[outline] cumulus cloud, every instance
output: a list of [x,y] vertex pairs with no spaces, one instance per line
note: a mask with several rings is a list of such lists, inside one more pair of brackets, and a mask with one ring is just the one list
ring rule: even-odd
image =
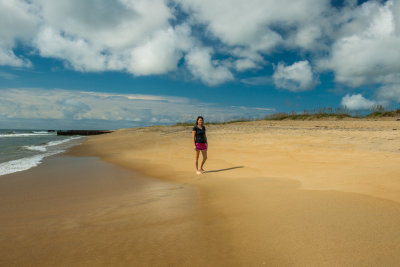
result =
[[45,25],[40,28],[35,40],[35,44],[41,56],[58,58],[64,60],[70,68],[81,71],[99,71],[112,70],[127,71],[135,75],[142,75],[163,74],[176,69],[178,60],[182,57],[181,52],[189,47],[189,39],[190,29],[183,24],[176,27],[171,27],[168,20],[174,16],[163,0],[146,1],[142,0],[134,1],[56,1],[38,0],[43,10],[42,12],[45,19]]
[[211,50],[203,48],[194,48],[186,55],[185,59],[188,67],[194,76],[202,80],[206,84],[213,86],[220,84],[227,81],[233,80],[233,76],[229,69],[222,65],[220,61],[216,60],[212,60],[211,55]]
[[85,39],[94,47],[102,48],[106,47],[114,50],[129,48],[136,45],[156,32],[160,30],[165,30],[170,26],[168,20],[172,18],[173,16],[171,11],[163,0],[118,0],[114,1],[102,0],[89,0],[85,1],[75,0],[61,0],[57,1],[47,0],[35,0],[34,2],[40,6],[44,24],[58,31],[62,31],[79,39]]
[[35,43],[38,48],[40,55],[44,57],[51,57],[65,60],[66,65],[78,71],[97,71],[104,70],[106,61],[106,55],[98,53],[98,51],[93,50],[90,44],[86,40],[67,35],[61,31],[57,31],[49,27],[43,27],[35,38]]
[[100,129],[110,127],[119,128],[124,127],[147,126],[157,124],[172,124],[177,122],[192,121],[199,115],[203,115],[207,121],[222,121],[244,117],[249,118],[259,118],[271,113],[273,109],[267,107],[225,106],[212,103],[205,103],[189,98],[169,96],[152,95],[105,93],[86,91],[71,91],[59,89],[20,88],[18,89],[0,89],[0,121],[7,125],[23,125],[19,123],[30,121],[37,123],[34,127],[50,128],[54,125],[65,127],[84,128],[90,127]]
[[179,25],[172,26],[169,21],[174,18],[173,10],[169,8],[164,0],[136,0],[94,1],[62,0],[58,1],[40,0],[29,2],[16,0],[12,1],[0,0],[0,16],[1,25],[0,30],[0,65],[26,67],[32,65],[28,60],[15,55],[12,48],[16,45],[16,40],[23,38],[33,46],[40,56],[59,59],[63,61],[66,67],[79,71],[102,71],[111,70],[126,71],[136,75],[144,75],[163,74],[176,69],[178,61],[183,55],[182,53],[191,47],[190,28],[183,23]]
[[[256,46],[260,45],[261,49],[267,50],[280,41],[280,35],[272,29],[274,24],[282,23],[295,26],[298,22],[310,21],[314,18],[320,16],[322,12],[329,6],[329,1],[323,0],[300,0],[294,2],[290,0],[277,1],[269,0],[249,0],[245,1],[239,0],[222,0],[217,2],[210,0],[177,0],[185,11],[191,14],[195,22],[206,24],[210,34],[230,45],[252,45]],[[266,44],[271,41],[273,44]]]
[[351,95],[347,94],[347,95],[343,97],[341,101],[341,105],[349,109],[350,110],[366,110],[371,109],[375,104],[376,106],[376,102],[372,100],[369,100],[365,98],[360,94],[355,94]]
[[[270,52],[278,45],[285,41],[279,32],[273,29],[274,24],[282,23],[290,27],[310,22],[313,18],[321,16],[321,12],[329,5],[329,0],[303,0],[294,2],[287,0],[278,4],[274,1],[222,1],[217,5],[211,1],[185,1],[175,0],[179,11],[188,13],[187,21],[171,24],[176,19],[177,9],[163,0],[134,0],[96,1],[62,0],[58,1],[44,0],[24,1],[20,0],[10,1],[1,0],[1,21],[0,32],[3,42],[0,46],[0,64],[14,66],[30,66],[30,61],[14,54],[13,48],[19,38],[24,38],[41,56],[55,58],[64,61],[66,67],[81,71],[98,71],[113,70],[126,71],[136,75],[145,75],[162,74],[177,70],[179,59],[185,58],[189,70],[194,76],[209,85],[216,85],[233,79],[231,69],[239,72],[257,68],[265,63],[262,55]],[[202,44],[202,37],[196,39],[191,34],[191,27],[196,27],[204,23],[210,34],[228,46],[231,64],[217,62],[215,58],[211,59],[214,49]],[[298,38],[303,47],[314,40],[320,31],[314,28],[301,30],[308,33]],[[192,47],[205,47],[202,51],[193,51]],[[200,60],[197,56],[201,53],[206,56],[206,60]]]
[[154,37],[132,51],[131,56],[131,63],[129,69],[130,70],[137,75],[162,74],[176,69],[178,62],[182,56],[184,51],[188,50],[192,43],[192,39],[189,37],[190,33],[190,28],[186,25],[182,25],[175,28],[169,28],[165,31],[157,32]]
[[245,71],[249,69],[253,69],[257,68],[257,64],[252,60],[245,58],[247,59],[240,59],[236,60],[234,64],[235,64],[235,69],[238,71]]
[[0,66],[3,65],[17,67],[31,67],[32,65],[31,61],[25,58],[16,56],[12,50],[0,46]]
[[382,87],[378,88],[376,95],[377,95],[377,100],[381,103],[388,105],[389,103],[393,101],[399,104],[400,104],[400,84],[387,84],[389,85],[380,86]]
[[30,12],[36,8],[26,1],[18,0],[10,1],[4,0],[0,0],[0,66],[5,65],[17,67],[29,67],[32,65],[30,61],[23,57],[15,55],[13,48],[18,40],[26,42],[35,34],[35,30],[39,21],[39,19]]
[[[290,49],[297,48],[308,49],[315,48],[316,41],[322,36],[324,25],[330,25],[329,19],[324,19],[331,10],[330,1],[324,0],[304,0],[294,1],[286,0],[282,1],[266,0],[222,0],[217,2],[210,0],[176,0],[182,9],[190,15],[190,22],[194,25],[205,25],[206,29],[205,34],[212,38],[220,41],[229,50],[231,54],[240,57],[234,66],[237,71],[243,71],[263,66],[263,56],[271,54],[278,49],[286,48]],[[254,60],[255,56],[262,59]]]
[[[330,0],[221,0],[217,2],[210,0],[86,0],[31,0],[0,0],[0,66],[33,67],[28,58],[32,52],[44,57],[60,59],[67,68],[79,71],[121,71],[130,73],[136,76],[164,74],[177,71],[190,72],[194,77],[211,86],[234,80],[238,73],[252,70],[256,71],[270,64],[276,52],[289,51],[306,57],[307,64],[298,62],[289,67],[275,61],[276,86],[293,91],[306,91],[316,86],[313,72],[334,72],[336,82],[355,87],[367,84],[400,84],[400,7],[399,1],[367,1],[360,5],[355,1],[345,1],[341,7],[333,7]],[[25,48],[26,54],[19,53],[21,45]],[[306,76],[298,77],[299,72]]]
[[400,82],[399,76],[400,74],[400,36],[397,28],[399,28],[398,22],[400,15],[397,7],[399,4],[392,1],[388,1],[383,5],[374,1],[370,1],[354,9],[349,17],[349,22],[344,24],[340,31],[341,37],[336,40],[332,47],[330,57],[319,62],[319,66],[323,69],[333,70],[335,73],[335,81],[355,87],[365,84],[374,83],[381,83]]
[[312,89],[315,85],[316,81],[315,81],[311,66],[307,60],[303,61],[300,61],[288,66],[283,63],[279,63],[274,69],[273,80],[276,87],[285,89],[293,92],[297,92],[304,91]]

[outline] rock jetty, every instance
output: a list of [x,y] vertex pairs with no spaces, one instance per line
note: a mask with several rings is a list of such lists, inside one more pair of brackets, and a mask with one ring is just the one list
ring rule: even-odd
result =
[[101,134],[110,133],[114,131],[102,130],[58,130],[57,133],[57,135],[97,135]]

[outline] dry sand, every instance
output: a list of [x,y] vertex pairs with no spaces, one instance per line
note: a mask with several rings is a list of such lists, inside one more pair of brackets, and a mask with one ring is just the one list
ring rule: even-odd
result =
[[[72,148],[67,154],[84,158],[94,156],[124,168],[103,172],[104,176],[115,173],[115,188],[126,193],[102,198],[101,194],[92,201],[84,201],[98,212],[86,212],[84,205],[67,229],[54,225],[52,233],[46,231],[47,241],[42,243],[38,232],[37,238],[43,249],[53,244],[50,251],[38,255],[37,261],[49,266],[56,261],[60,265],[207,266],[399,266],[400,259],[400,122],[395,120],[379,121],[347,120],[343,121],[258,121],[207,126],[208,156],[205,168],[208,172],[199,176],[195,174],[190,126],[156,127],[122,129],[106,135],[92,136],[81,145]],[[143,176],[134,175],[129,183],[120,178],[128,167]],[[146,196],[157,200],[150,204],[132,205]],[[72,217],[65,211],[60,211],[61,216],[64,224]],[[29,221],[25,205],[21,205],[21,216]],[[130,183],[136,184],[137,179],[147,186],[126,186]],[[6,241],[16,237],[8,229]],[[160,188],[161,192],[151,191],[153,185]],[[22,232],[23,223],[17,228],[13,230]],[[99,186],[105,195],[107,187]],[[70,246],[76,243],[81,244],[74,249]],[[31,232],[41,227],[33,225]],[[20,246],[27,243],[18,240]],[[58,241],[51,241],[55,235]]]

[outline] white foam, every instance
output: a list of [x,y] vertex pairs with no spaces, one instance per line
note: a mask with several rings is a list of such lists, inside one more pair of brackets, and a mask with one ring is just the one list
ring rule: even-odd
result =
[[24,146],[22,147],[28,150],[37,151],[46,152],[47,150],[45,146],[35,146],[31,145],[33,146]]
[[29,145],[31,146],[23,146],[24,149],[35,151],[45,152],[47,151],[47,147],[59,145],[70,141],[76,139],[83,138],[81,137],[71,137],[69,138],[60,140],[52,141],[49,142],[41,146]]
[[71,138],[56,141],[52,141],[42,146],[25,146],[24,148],[31,150],[35,150],[43,152],[47,152],[36,155],[15,160],[7,161],[9,162],[0,163],[0,176],[21,171],[27,170],[36,166],[40,164],[43,158],[60,153],[65,151],[67,147],[71,147],[67,144],[60,147],[55,147],[57,148],[52,150],[48,152],[46,147],[59,145],[65,143],[74,139],[79,139],[84,137],[80,136],[78,137],[69,137]]
[[52,146],[61,144],[72,140],[81,138],[83,137],[80,136],[76,137],[72,137],[65,139],[55,141],[51,141],[46,144],[45,146]]
[[39,165],[43,158],[52,155],[62,152],[62,150],[58,150],[60,151],[54,151],[50,153],[46,153],[33,156],[1,163],[0,164],[0,176],[8,174],[26,170],[36,166]]
[[54,135],[56,135],[56,133],[52,133],[45,132],[41,133],[22,133],[6,134],[0,134],[0,138],[7,137],[22,137],[37,136]]

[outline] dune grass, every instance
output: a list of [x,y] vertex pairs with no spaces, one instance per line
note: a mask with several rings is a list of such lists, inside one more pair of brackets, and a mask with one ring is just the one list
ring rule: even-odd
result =
[[382,112],[376,111],[371,113],[366,116],[366,118],[371,118],[388,117],[400,117],[400,109],[396,109],[398,110],[386,111]]
[[[275,113],[268,115],[263,118],[252,119],[248,118],[243,118],[231,120],[220,122],[207,122],[207,125],[219,125],[240,122],[252,121],[269,120],[273,121],[292,120],[312,120],[331,119],[342,120],[347,118],[360,119],[366,118],[367,119],[385,117],[400,117],[400,108],[393,110],[386,111],[382,105],[376,105],[371,108],[371,113],[367,114],[362,114],[355,112],[351,112],[346,108],[339,108],[323,107],[315,109],[311,111],[305,110],[301,113],[297,113],[293,111],[289,113],[282,112],[280,113]],[[172,126],[193,126],[195,122],[179,122]]]

